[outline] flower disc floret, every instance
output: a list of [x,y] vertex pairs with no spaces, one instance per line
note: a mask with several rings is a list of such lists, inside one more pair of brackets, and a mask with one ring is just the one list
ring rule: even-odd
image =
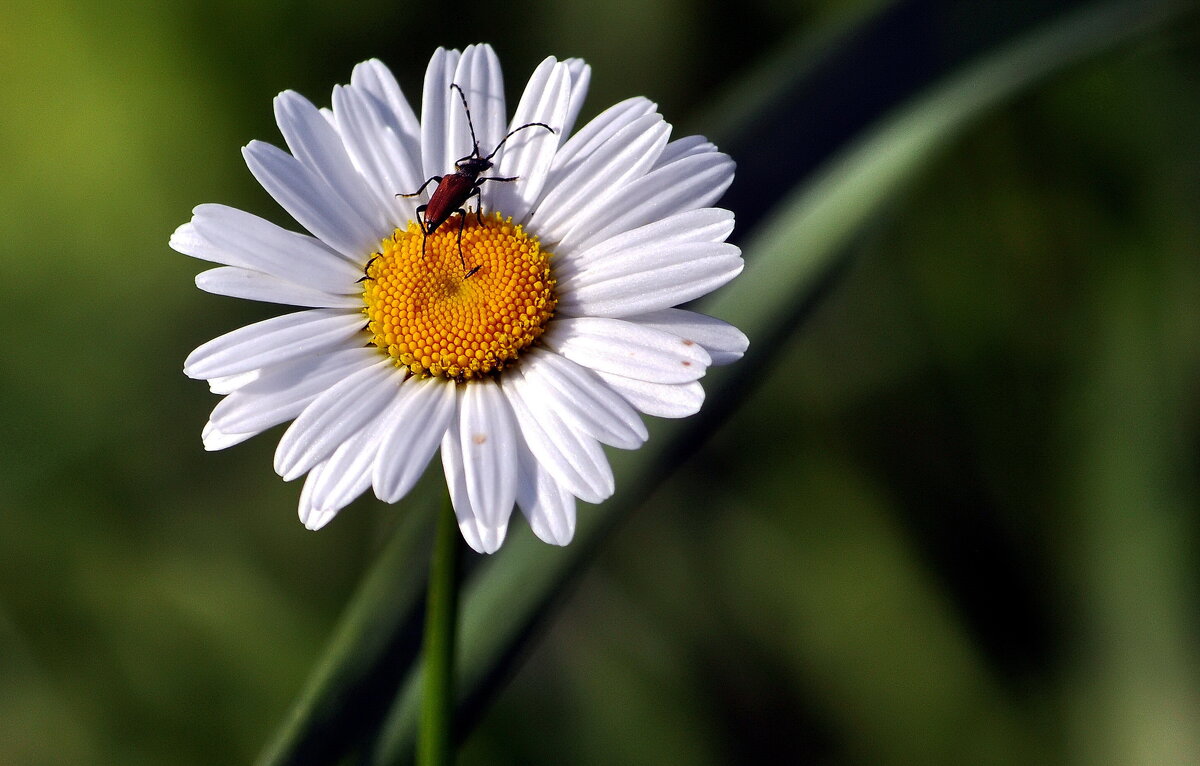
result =
[[415,375],[441,377],[458,381],[479,378],[502,370],[543,334],[557,303],[549,262],[551,254],[541,249],[537,238],[497,212],[479,219],[468,213],[461,235],[461,256],[459,246],[460,217],[455,215],[426,237],[415,221],[386,239],[367,267],[363,295],[373,344]]

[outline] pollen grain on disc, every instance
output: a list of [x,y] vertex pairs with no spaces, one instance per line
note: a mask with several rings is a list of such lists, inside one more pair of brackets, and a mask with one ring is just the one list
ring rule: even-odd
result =
[[373,342],[384,353],[417,376],[439,376],[457,380],[477,378],[500,371],[541,336],[557,302],[549,266],[551,254],[541,249],[538,239],[496,212],[480,220],[468,213],[463,229],[459,254],[459,215],[453,216],[425,239],[416,221],[383,240],[366,269],[363,296]]

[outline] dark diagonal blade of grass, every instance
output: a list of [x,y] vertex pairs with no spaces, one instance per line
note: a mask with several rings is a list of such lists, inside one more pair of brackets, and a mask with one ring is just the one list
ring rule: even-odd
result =
[[339,624],[338,629],[278,733],[258,760],[260,766],[333,764],[379,725],[382,715],[420,648],[425,578],[430,552],[435,503],[408,503],[402,521],[378,557]]
[[[702,414],[684,421],[657,423],[651,442],[661,448],[657,452],[621,453],[613,461],[621,491],[605,505],[582,512],[575,542],[565,549],[552,548],[527,536],[512,539],[501,554],[480,567],[464,595],[461,631],[459,692],[461,733],[477,718],[551,611],[595,553],[611,528],[642,502],[681,459],[697,447],[738,402],[738,392],[765,369],[800,312],[810,305],[816,286],[857,231],[963,127],[991,107],[1063,67],[1156,26],[1192,6],[1185,2],[1133,0],[1092,5],[1028,34],[930,90],[838,156],[809,183],[785,201],[746,249],[753,255],[752,268],[702,308],[732,321],[754,339],[753,353],[738,365],[712,371],[705,383],[711,399]],[[408,763],[412,757],[417,712],[415,674],[411,672],[368,762],[381,766]]]

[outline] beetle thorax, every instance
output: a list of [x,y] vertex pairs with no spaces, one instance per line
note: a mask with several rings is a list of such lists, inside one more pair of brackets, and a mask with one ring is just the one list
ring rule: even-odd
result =
[[459,160],[455,164],[457,173],[468,175],[474,177],[492,168],[493,164],[490,160],[479,156],[469,156]]

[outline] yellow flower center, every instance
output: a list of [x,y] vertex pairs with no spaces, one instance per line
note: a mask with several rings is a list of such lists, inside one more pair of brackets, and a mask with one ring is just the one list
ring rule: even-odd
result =
[[483,217],[482,226],[471,212],[462,231],[460,257],[459,240],[460,216],[453,216],[426,238],[417,223],[411,222],[384,241],[367,268],[363,296],[374,344],[417,376],[440,376],[460,382],[500,371],[540,336],[553,313],[557,302],[549,267],[550,253],[541,250],[538,239],[496,213]]

